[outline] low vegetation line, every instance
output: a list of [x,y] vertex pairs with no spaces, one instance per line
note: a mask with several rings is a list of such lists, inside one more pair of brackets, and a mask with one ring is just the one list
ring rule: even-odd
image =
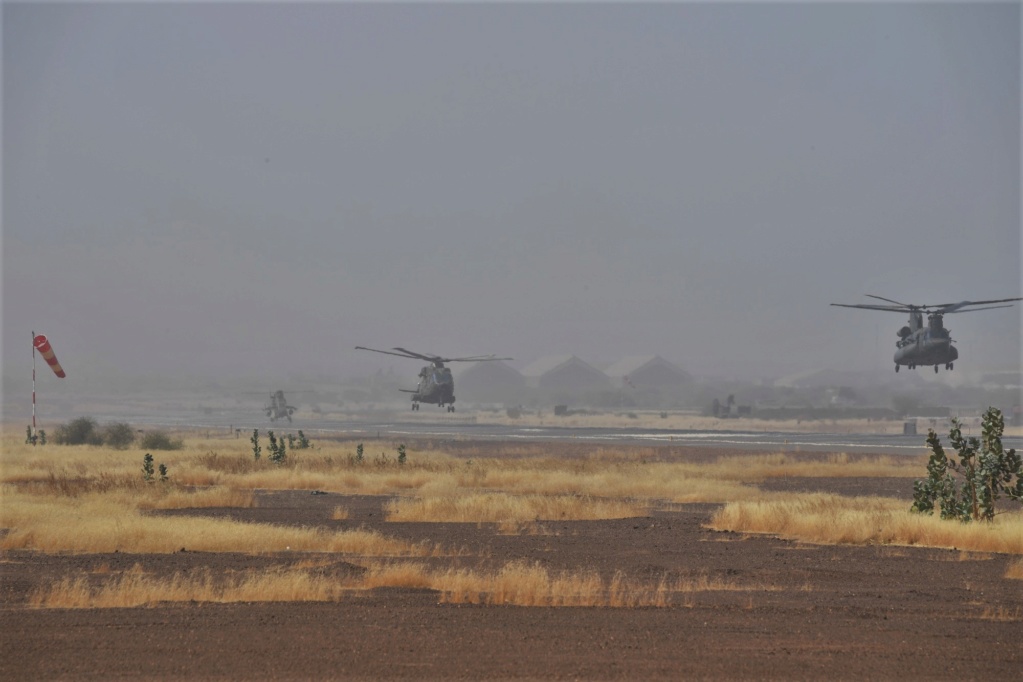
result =
[[890,498],[868,497],[848,497],[820,494],[808,494],[782,499],[730,502],[712,516],[709,526],[715,530],[772,534],[820,544],[883,544],[951,548],[972,551],[1023,554],[1023,512],[1003,513],[992,522],[967,524],[943,520],[938,517],[909,512],[905,501]]
[[43,608],[116,608],[150,606],[168,602],[200,602],[204,603],[338,601],[348,594],[380,587],[413,587],[436,590],[439,603],[463,603],[536,607],[610,607],[614,608],[691,606],[694,593],[715,591],[754,592],[777,591],[772,587],[740,584],[701,576],[671,579],[664,577],[655,583],[631,580],[619,572],[605,582],[596,571],[552,572],[538,564],[516,561],[490,572],[464,569],[431,570],[415,562],[370,565],[361,576],[333,576],[318,574],[305,568],[278,568],[218,579],[207,568],[163,578],[146,575],[138,566],[100,586],[93,586],[86,576],[67,577],[30,595],[30,605]]
[[5,494],[0,509],[0,526],[11,530],[0,539],[0,549],[26,549],[47,552],[68,551],[86,553],[120,552],[135,553],[168,553],[186,549],[190,551],[259,553],[288,551],[331,552],[362,556],[431,556],[444,554],[442,549],[427,542],[414,544],[389,538],[376,532],[361,530],[333,531],[323,528],[307,528],[242,522],[226,519],[197,516],[166,517],[146,515],[131,506],[103,496],[69,499],[63,498],[49,499],[15,493]]
[[417,498],[400,498],[386,503],[385,508],[387,521],[406,522],[461,522],[490,523],[525,522],[537,520],[594,520],[627,518],[643,516],[648,513],[647,505],[628,500],[611,500],[575,495],[512,495],[504,493],[477,493],[460,495]]

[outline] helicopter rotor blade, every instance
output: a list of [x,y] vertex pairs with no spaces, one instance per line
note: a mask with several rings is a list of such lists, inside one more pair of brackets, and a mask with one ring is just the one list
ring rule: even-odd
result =
[[446,362],[471,362],[494,361],[498,361],[513,360],[514,358],[507,357],[505,358],[501,358],[491,355],[487,356],[479,356],[460,358],[447,358],[443,360]]
[[881,306],[865,304],[838,304],[832,303],[831,306],[863,309],[902,313],[911,312],[913,311],[908,308],[901,308],[886,306]]
[[980,308],[971,308],[965,309],[959,308],[950,310],[940,311],[944,314],[962,313],[969,312],[973,312],[992,309],[1014,307],[1011,305],[999,305],[995,306],[991,306]]
[[[1023,298],[1012,298],[1006,299],[979,301],[964,301],[953,304],[946,304],[942,306],[937,306],[941,309],[940,312],[945,313],[959,312],[962,308],[999,303],[1008,303],[1023,300]],[[1012,307],[1010,306],[991,306],[994,307]],[[990,309],[988,308],[975,308],[978,309]]]
[[914,306],[910,304],[906,304],[886,298],[874,295],[866,294],[867,297],[873,298],[897,305],[902,307],[906,309],[912,309],[920,306]]
[[393,349],[407,354],[408,357],[416,358],[430,362],[443,362],[446,360],[435,355],[420,354],[400,347],[397,347]]
[[[402,353],[398,353],[386,350],[375,349],[367,347],[357,346],[354,348],[357,349],[366,350],[379,353],[397,356],[401,357],[417,359],[418,358],[422,359],[422,356],[416,354],[412,354],[407,351]],[[402,349],[394,349],[397,350],[404,350]]]

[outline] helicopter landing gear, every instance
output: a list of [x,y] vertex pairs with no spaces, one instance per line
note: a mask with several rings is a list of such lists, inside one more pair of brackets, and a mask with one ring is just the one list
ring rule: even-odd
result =
[[952,362],[948,363],[945,366],[946,371],[952,371],[954,366]]
[[451,413],[455,412],[455,406],[453,405],[449,405],[447,408],[447,412]]
[[900,367],[897,363],[895,366],[895,372],[898,373],[900,369]]
[[419,409],[419,404],[415,402],[413,402],[412,405],[412,410],[414,411],[418,411]]
[[935,374],[937,374],[939,370],[939,368],[937,364],[935,365],[934,366],[934,370]]

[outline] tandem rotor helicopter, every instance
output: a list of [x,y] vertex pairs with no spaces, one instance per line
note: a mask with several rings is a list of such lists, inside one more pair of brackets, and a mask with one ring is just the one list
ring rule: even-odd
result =
[[[875,295],[866,295],[892,305],[862,304],[830,304],[834,306],[904,313],[909,313],[909,324],[898,330],[897,350],[894,356],[895,372],[899,371],[901,364],[913,370],[918,366],[933,365],[935,374],[943,363],[946,370],[953,370],[954,362],[959,357],[958,350],[953,345],[949,330],[943,327],[943,316],[947,314],[1011,307],[1011,302],[1023,300],[1019,297],[1015,298],[930,305],[905,304]],[[922,324],[925,313],[927,317],[927,325]],[[988,306],[979,309],[973,306]],[[1006,303],[1010,305],[990,305]]]
[[422,354],[398,347],[388,350],[380,350],[357,345],[356,349],[421,360],[431,363],[420,370],[418,384],[416,390],[400,389],[402,392],[411,393],[412,410],[418,411],[420,403],[435,404],[441,407],[447,406],[447,412],[455,412],[454,382],[449,368],[445,367],[446,362],[473,362],[511,360],[513,358],[498,358],[492,355],[457,358],[444,358],[439,356]]

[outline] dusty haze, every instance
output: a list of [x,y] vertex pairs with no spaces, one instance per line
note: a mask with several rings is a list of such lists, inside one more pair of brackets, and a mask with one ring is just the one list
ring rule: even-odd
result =
[[[867,292],[919,304],[1020,296],[1020,5],[927,4],[777,5],[685,4],[621,5],[108,4],[52,5],[3,3],[3,372],[7,388],[28,379],[31,330],[48,335],[71,383],[99,390],[112,378],[270,380],[291,376],[343,377],[390,367],[413,378],[420,363],[353,351],[353,346],[404,347],[427,353],[511,355],[520,366],[544,355],[569,352],[596,363],[658,353],[698,376],[776,377],[815,367],[889,375],[900,315],[828,307],[830,302],[859,303]],[[935,380],[954,383],[975,372],[1020,368],[1020,312],[1020,307],[945,318],[962,353],[955,372]],[[47,392],[65,390],[47,375]]]

